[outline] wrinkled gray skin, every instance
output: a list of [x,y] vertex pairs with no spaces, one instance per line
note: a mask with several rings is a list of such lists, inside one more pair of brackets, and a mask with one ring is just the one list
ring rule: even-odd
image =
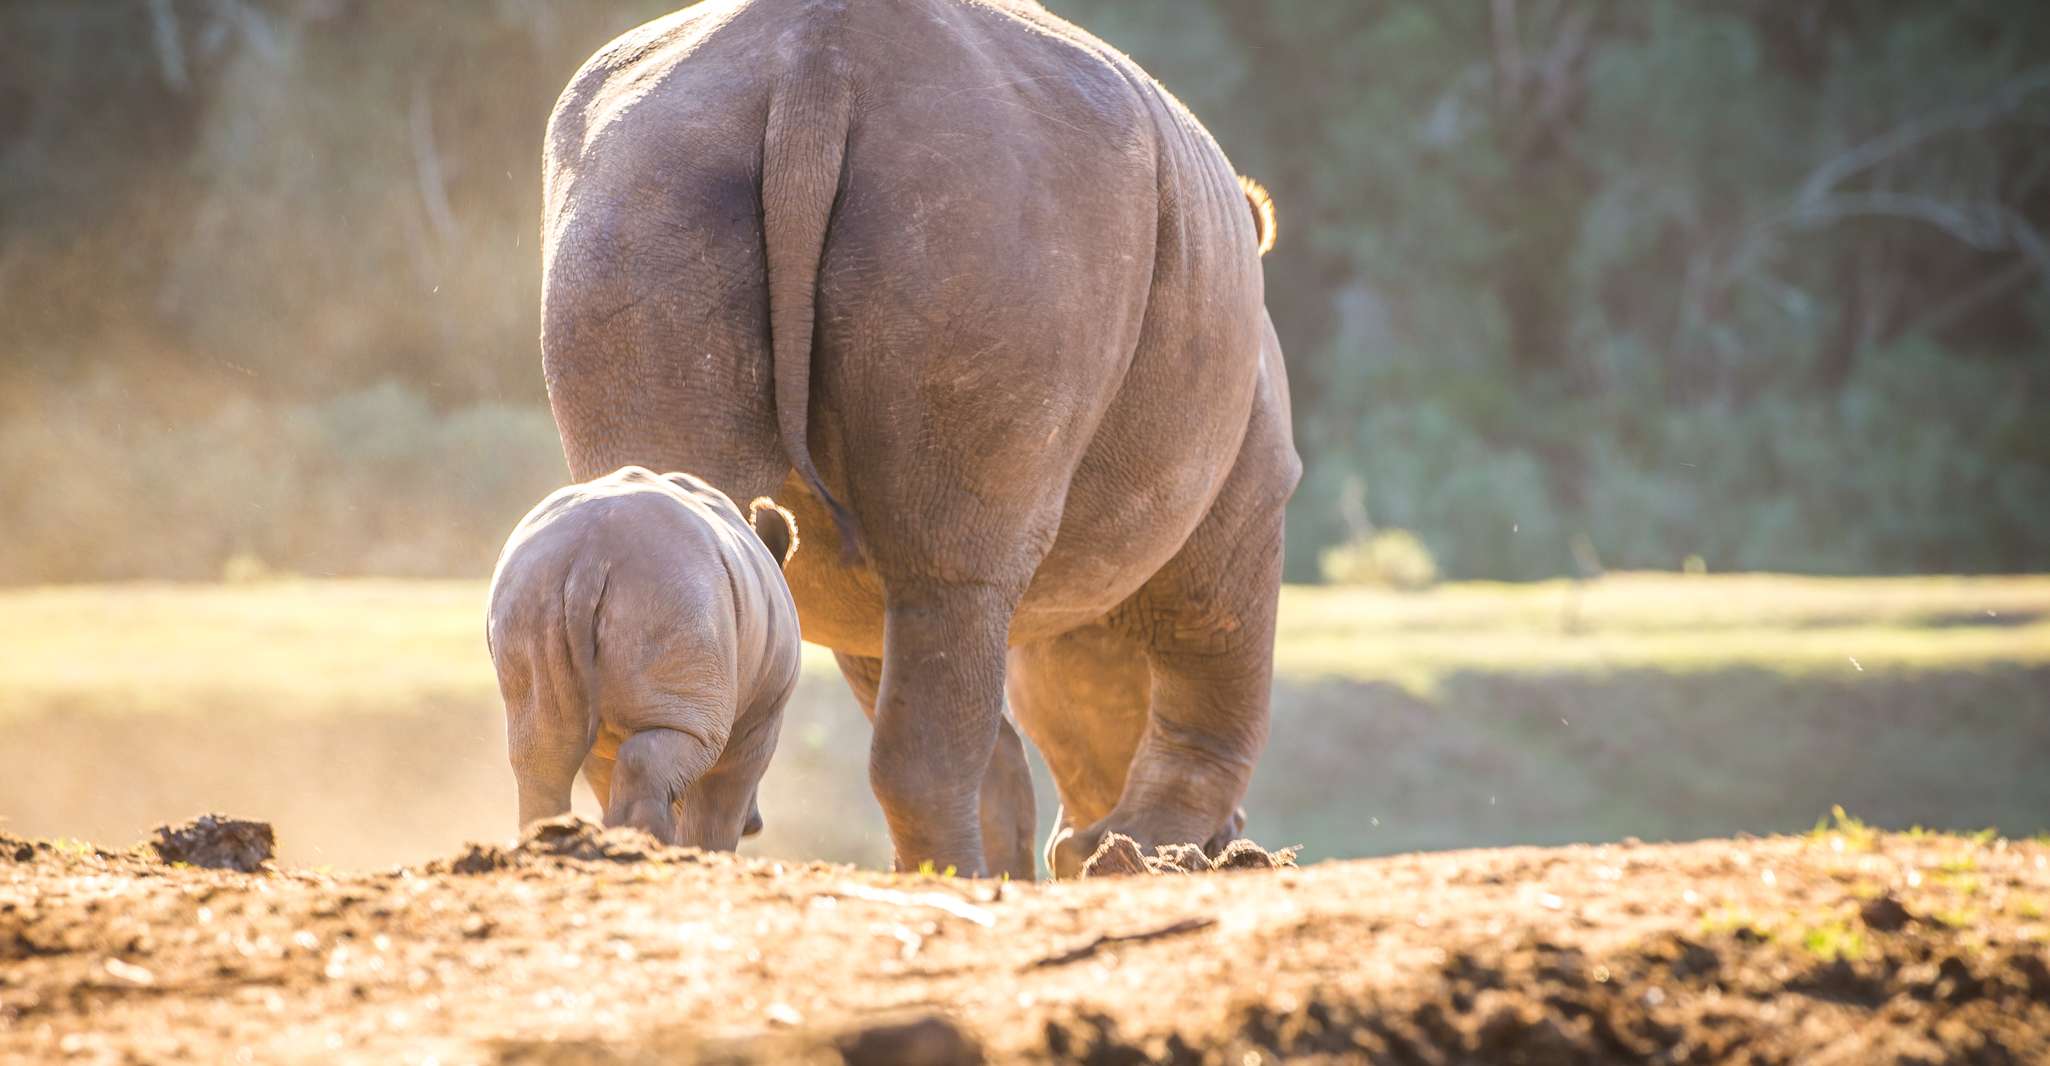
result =
[[799,676],[800,646],[797,612],[779,569],[797,534],[772,507],[755,507],[752,528],[728,497],[697,477],[633,467],[555,491],[521,521],[501,554],[491,585],[487,635],[507,713],[509,751],[517,783],[520,825],[569,812],[574,775],[582,768],[609,825],[635,825],[667,843],[727,850],[762,827],[754,792],[776,744],[782,711]]
[[550,119],[545,162],[543,353],[546,382],[571,469],[580,477],[628,463],[694,470],[739,499],[773,492],[809,530],[840,529],[844,552],[820,535],[787,568],[807,639],[830,646],[875,724],[869,776],[889,823],[897,863],[1026,876],[1032,869],[1030,784],[1004,699],[1051,765],[1064,812],[1048,851],[1055,873],[1072,875],[1107,830],[1151,843],[1220,841],[1239,828],[1237,806],[1265,740],[1284,506],[1298,479],[1281,354],[1264,308],[1257,225],[1232,168],[1196,119],[1126,58],[1034,4],[1008,0],[720,0],[648,24],[603,48],[571,81]]

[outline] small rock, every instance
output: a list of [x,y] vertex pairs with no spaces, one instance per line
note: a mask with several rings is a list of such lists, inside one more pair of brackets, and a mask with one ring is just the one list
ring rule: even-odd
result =
[[263,870],[274,857],[275,835],[272,826],[266,822],[237,819],[217,814],[205,814],[179,826],[158,826],[149,845],[163,862],[251,873]]
[[986,1060],[979,1042],[951,1020],[937,1015],[929,1015],[907,1022],[872,1025],[848,1034],[839,1041],[839,1049],[847,1066],[978,1066]]
[[1914,920],[1914,915],[1892,895],[1882,895],[1864,903],[1859,910],[1861,920],[1867,927],[1880,932],[1892,932],[1900,930]]
[[1103,839],[1096,850],[1083,865],[1082,877],[1139,875],[1150,872],[1147,863],[1137,843],[1130,837],[1117,833],[1109,833]]
[[2034,998],[2040,1002],[2050,1003],[2050,965],[2041,954],[2031,950],[2017,950],[2010,957],[2007,964]]

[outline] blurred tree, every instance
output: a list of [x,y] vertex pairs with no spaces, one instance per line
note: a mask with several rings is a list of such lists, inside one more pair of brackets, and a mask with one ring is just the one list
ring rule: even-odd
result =
[[[1378,524],[1415,533],[1447,578],[1571,573],[1580,539],[1610,567],[1671,567],[1696,554],[1713,570],[2007,570],[2050,567],[2050,357],[2050,5],[2011,0],[1501,0],[1450,5],[1400,0],[1051,0],[1050,6],[1128,51],[1200,114],[1237,165],[1276,193],[1283,243],[1266,261],[1268,302],[1287,352],[1307,477],[1290,517],[1291,576],[1315,580],[1318,549],[1347,539],[1343,486],[1363,476]],[[337,571],[475,569],[479,508],[510,521],[556,466],[451,492],[425,468],[549,454],[536,361],[538,154],[546,112],[573,69],[608,37],[673,5],[665,0],[411,2],[407,0],[24,0],[0,5],[0,525],[35,531],[4,572],[12,578],[206,570],[238,546]],[[277,465],[341,486],[404,485],[376,516],[330,537],[271,508],[227,507],[205,495],[268,482],[214,453],[269,439]],[[25,520],[53,463],[121,464],[146,449],[150,474],[83,482],[65,520]],[[148,500],[203,528],[154,564],[107,515]]]

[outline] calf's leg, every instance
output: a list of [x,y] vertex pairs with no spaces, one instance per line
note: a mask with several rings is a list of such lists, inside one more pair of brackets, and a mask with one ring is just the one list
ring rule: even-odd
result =
[[676,809],[687,787],[698,779],[714,762],[718,754],[698,737],[673,729],[652,729],[635,732],[620,744],[615,760],[603,823],[608,827],[630,825],[643,829],[665,844],[685,844]]

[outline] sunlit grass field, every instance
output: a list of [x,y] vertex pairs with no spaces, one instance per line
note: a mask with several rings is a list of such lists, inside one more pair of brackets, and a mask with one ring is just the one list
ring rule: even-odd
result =
[[[1247,800],[1253,834],[1272,844],[1305,843],[1312,858],[1470,845],[1694,836],[1801,829],[1838,802],[1878,823],[2043,832],[2050,823],[2050,577],[1869,579],[1615,574],[1590,582],[1449,585],[1421,593],[1294,587],[1283,590],[1272,738]],[[13,831],[117,841],[210,807],[277,821],[289,861],[367,866],[444,854],[464,840],[506,835],[512,810],[501,713],[483,637],[484,586],[477,582],[294,579],[218,585],[142,584],[0,590],[0,825]],[[769,830],[749,847],[767,854],[884,862],[888,844],[866,783],[867,727],[824,650],[807,647],[807,676],[792,703],[762,797]],[[1042,778],[1043,821],[1052,819],[1052,794]]]
[[[1762,575],[1694,576],[1619,573],[1591,582],[1447,585],[1421,594],[1303,586],[1284,589],[1276,654],[1279,681],[1386,681],[1421,693],[1462,672],[1576,674],[1647,670],[1676,673],[1748,667],[1784,672],[1842,674],[2050,663],[2050,577],[1833,579]],[[247,701],[279,715],[416,706],[423,699],[489,696],[494,684],[483,640],[484,586],[477,582],[377,580],[285,580],[231,585],[142,584],[0,590],[0,714],[56,706],[85,711],[181,712]],[[807,644],[807,670],[834,677],[830,655]]]

